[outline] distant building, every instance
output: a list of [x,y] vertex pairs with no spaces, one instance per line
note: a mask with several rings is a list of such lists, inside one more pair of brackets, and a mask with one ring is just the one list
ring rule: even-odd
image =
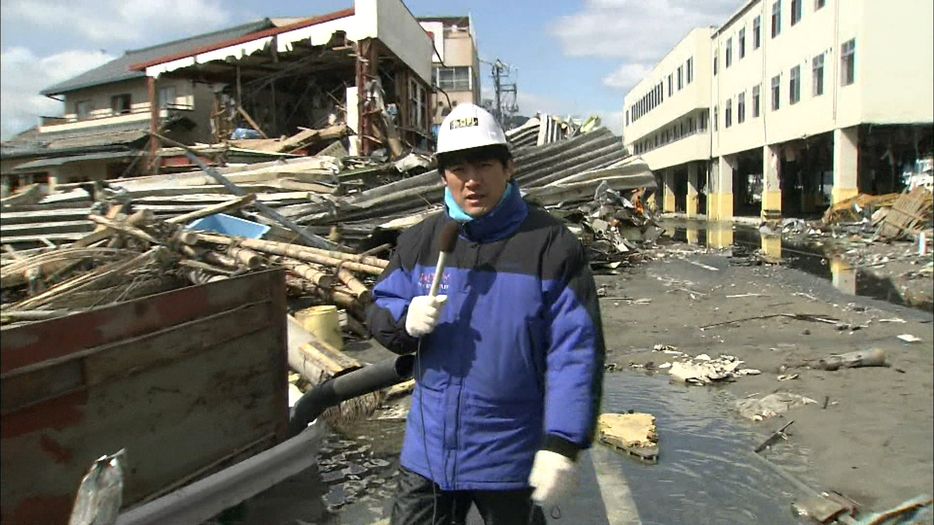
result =
[[431,38],[434,45],[432,64],[432,74],[433,84],[440,90],[430,96],[432,120],[435,125],[439,124],[457,103],[467,102],[480,104],[480,66],[475,33],[470,15],[456,17],[419,17],[419,22]]
[[932,153],[934,124],[934,7],[930,2],[854,0],[751,0],[719,27],[693,29],[624,99],[624,141],[627,148],[644,159],[664,180],[663,210],[706,214],[709,219],[727,219],[735,215],[758,215],[765,219],[818,214],[829,205],[861,193],[885,193],[900,190],[904,171]]

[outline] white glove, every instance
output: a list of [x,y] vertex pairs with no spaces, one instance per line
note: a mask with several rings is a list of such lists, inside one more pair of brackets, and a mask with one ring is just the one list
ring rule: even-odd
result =
[[578,465],[571,459],[558,453],[547,450],[541,450],[536,453],[529,479],[529,484],[535,488],[531,497],[533,501],[542,506],[549,506],[554,504],[573,487],[579,483]]
[[447,299],[446,295],[431,296],[425,295],[414,297],[409,306],[406,318],[405,325],[406,332],[413,337],[420,337],[433,331],[439,320],[442,309]]

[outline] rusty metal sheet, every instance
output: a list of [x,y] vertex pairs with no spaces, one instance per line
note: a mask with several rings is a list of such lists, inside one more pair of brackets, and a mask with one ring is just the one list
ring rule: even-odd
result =
[[3,523],[66,523],[81,478],[95,459],[125,447],[127,453],[124,509],[154,498],[272,446],[284,439],[288,417],[285,289],[283,272],[277,270],[251,274],[200,286],[194,286],[62,318],[1,330],[0,335],[0,510]]

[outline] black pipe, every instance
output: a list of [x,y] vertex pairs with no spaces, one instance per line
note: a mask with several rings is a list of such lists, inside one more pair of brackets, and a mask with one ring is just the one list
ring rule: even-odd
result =
[[349,399],[387,388],[411,378],[414,370],[414,354],[408,354],[378,363],[366,366],[324,381],[301,396],[292,409],[289,422],[289,437],[293,437],[302,431],[328,408]]

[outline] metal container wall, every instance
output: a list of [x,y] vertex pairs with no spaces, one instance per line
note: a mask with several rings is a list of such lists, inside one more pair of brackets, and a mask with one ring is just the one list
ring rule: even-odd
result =
[[285,438],[288,419],[286,315],[284,274],[279,270],[254,273],[209,284],[185,288],[100,309],[0,331],[0,504],[3,524],[36,523],[66,524],[82,476],[96,458],[126,448],[124,508],[152,499],[270,447]]

